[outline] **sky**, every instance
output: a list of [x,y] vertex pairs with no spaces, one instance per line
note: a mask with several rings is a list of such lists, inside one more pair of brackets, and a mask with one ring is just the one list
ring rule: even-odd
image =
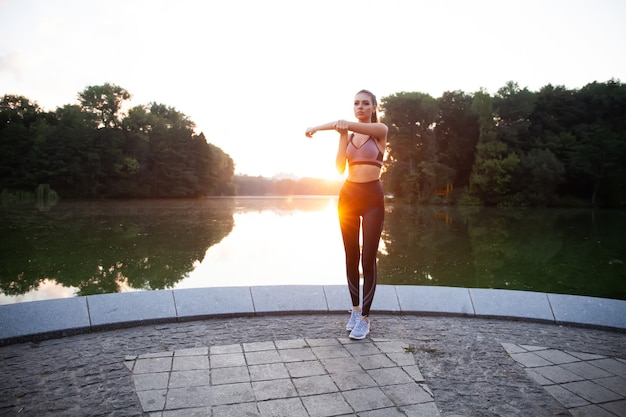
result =
[[196,124],[196,130],[234,159],[237,174],[336,178],[334,159],[337,143],[336,132],[318,132],[312,140],[303,136],[306,128],[339,119],[353,120],[352,103],[356,91],[367,88],[381,98],[401,92],[422,92],[437,98],[447,91],[475,92],[482,88],[493,95],[510,80],[534,92],[549,84],[576,89],[594,81],[603,82],[613,79],[626,83],[626,0],[319,0],[313,1],[275,0],[0,0],[0,94],[23,95],[49,112],[67,104],[78,104],[77,95],[87,87],[109,83],[125,88],[132,96],[128,107],[156,102],[175,108]]

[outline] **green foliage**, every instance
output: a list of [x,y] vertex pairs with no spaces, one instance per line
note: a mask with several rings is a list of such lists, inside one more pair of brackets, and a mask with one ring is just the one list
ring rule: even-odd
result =
[[[445,92],[437,101],[422,93],[402,93],[382,98],[381,103],[385,121],[389,126],[388,153],[383,175],[386,191],[408,202],[478,204],[501,206],[522,205],[545,206],[585,201],[587,205],[622,207],[626,205],[626,125],[626,87],[618,81],[612,80],[605,83],[592,82],[579,90],[571,90],[564,87],[548,85],[534,93],[510,81],[492,97],[483,89],[471,95],[459,91]],[[458,192],[440,192],[450,188],[451,183]]]
[[195,124],[175,108],[155,103],[130,109],[127,116],[120,113],[124,103],[131,96],[127,91],[115,85],[106,84],[102,86],[90,86],[79,94],[80,106],[66,105],[50,113],[44,111],[24,97],[7,95],[0,101],[0,189],[34,191],[39,184],[47,184],[60,196],[72,198],[117,197],[194,197],[214,195],[234,195],[234,161],[219,148],[208,143],[203,134],[194,133]]

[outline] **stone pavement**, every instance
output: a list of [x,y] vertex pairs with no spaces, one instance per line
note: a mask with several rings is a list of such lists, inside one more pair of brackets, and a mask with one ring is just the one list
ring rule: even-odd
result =
[[526,369],[529,376],[542,386],[574,415],[603,416],[617,415],[622,416],[626,414],[626,360],[611,358],[605,356],[580,352],[569,352],[537,346],[518,345],[506,343],[502,345],[513,359]]
[[347,339],[345,302],[347,298],[345,287],[301,287],[295,286],[180,290],[114,294],[0,306],[0,416],[130,416],[155,417],[206,416],[414,416],[462,417],[521,416],[626,417],[626,301],[512,291],[452,288],[379,286],[372,312],[372,331],[365,341]]
[[177,350],[127,358],[126,364],[133,374],[133,381],[143,410],[154,416],[268,416],[306,417],[311,416],[348,416],[357,414],[361,416],[440,416],[432,394],[424,381],[407,344],[381,339],[354,342],[347,338],[297,339],[247,343]]
[[[616,331],[520,321],[481,318],[388,314],[373,315],[372,334],[364,341],[348,341],[344,328],[348,314],[295,314],[207,319],[189,322],[156,324],[4,346],[0,350],[0,416],[131,416],[153,417],[229,415],[270,415],[284,405],[323,416],[323,407],[345,407],[346,415],[394,415],[455,417],[488,416],[626,416],[623,364],[626,350],[626,334]],[[609,397],[586,397],[585,388],[571,383],[585,381],[595,389],[601,386],[612,392]],[[230,405],[248,410],[224,415],[228,395],[245,395],[240,403]],[[523,356],[527,351],[578,376],[566,378],[546,363]],[[343,359],[331,362],[322,348],[328,342]],[[364,392],[373,409],[363,411],[357,399]],[[342,378],[340,369],[350,367],[361,379]],[[385,356],[392,362],[373,363],[368,354]],[[567,392],[577,395],[586,402],[568,402]],[[159,365],[151,364],[151,358],[167,358]],[[326,399],[319,408],[311,406],[319,398]],[[207,395],[188,396],[203,389]],[[580,360],[578,364],[558,351]],[[614,360],[607,371],[605,359]],[[612,372],[613,377],[602,374],[601,370]]]

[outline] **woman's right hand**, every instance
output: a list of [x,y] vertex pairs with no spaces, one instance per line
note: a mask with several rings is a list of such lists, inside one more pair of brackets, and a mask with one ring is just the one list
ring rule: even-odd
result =
[[305,134],[308,138],[312,138],[313,134],[317,131],[313,128],[309,127],[308,129],[307,127]]
[[340,133],[346,133],[348,130],[349,126],[348,121],[344,120],[338,120],[335,124],[335,130]]

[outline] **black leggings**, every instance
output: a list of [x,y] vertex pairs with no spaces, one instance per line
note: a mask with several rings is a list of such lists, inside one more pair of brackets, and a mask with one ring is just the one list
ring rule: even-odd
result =
[[[360,281],[359,262],[361,260],[364,280],[363,291],[362,316],[368,316],[376,288],[377,274],[377,254],[384,221],[384,196],[381,182],[378,180],[373,182],[361,183],[346,181],[342,187],[338,202],[338,211],[346,258],[346,271],[349,290],[353,306],[360,306],[360,297],[359,286]],[[362,259],[361,259],[360,236],[361,225],[362,229]]]

